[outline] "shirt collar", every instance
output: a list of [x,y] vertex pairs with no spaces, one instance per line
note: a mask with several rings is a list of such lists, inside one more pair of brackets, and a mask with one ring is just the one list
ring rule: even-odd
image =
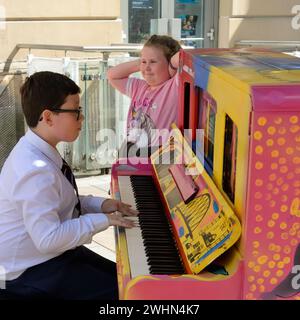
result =
[[31,129],[28,128],[28,130],[25,135],[25,139],[31,144],[35,146],[37,148],[60,168],[62,167],[63,161],[61,156],[57,150],[31,130]]

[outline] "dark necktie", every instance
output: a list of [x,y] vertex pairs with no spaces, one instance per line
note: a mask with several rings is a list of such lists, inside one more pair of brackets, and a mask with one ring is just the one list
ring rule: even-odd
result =
[[[64,175],[74,188],[78,199],[78,201],[75,207],[76,208],[75,217],[77,217],[76,214],[81,215],[81,206],[79,197],[78,190],[76,183],[75,178],[70,167],[64,159],[61,160],[63,160],[63,164],[61,170]],[[74,219],[74,216],[73,217]]]

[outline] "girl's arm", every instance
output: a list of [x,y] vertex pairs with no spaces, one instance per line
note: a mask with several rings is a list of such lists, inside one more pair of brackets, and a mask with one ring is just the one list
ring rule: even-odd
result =
[[109,68],[107,72],[107,78],[112,86],[118,90],[122,91],[123,85],[124,82],[121,80],[128,78],[131,74],[139,71],[140,69],[140,59],[136,59],[138,60],[135,60],[119,64],[119,65]]

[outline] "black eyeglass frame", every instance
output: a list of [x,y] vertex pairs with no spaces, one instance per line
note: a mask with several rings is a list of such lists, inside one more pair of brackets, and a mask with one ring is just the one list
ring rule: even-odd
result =
[[[78,121],[82,112],[82,108],[80,107],[77,109],[53,109],[49,110],[49,111],[57,113],[77,113],[77,116],[76,121]],[[42,116],[39,120],[40,121],[42,120]]]

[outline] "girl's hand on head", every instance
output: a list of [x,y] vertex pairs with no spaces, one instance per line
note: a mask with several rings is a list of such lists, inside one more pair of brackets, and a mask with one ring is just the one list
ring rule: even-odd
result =
[[169,64],[169,73],[172,78],[177,72],[178,66],[179,68],[179,63],[180,51],[179,51],[171,57]]
[[168,67],[170,78],[171,78],[176,75],[177,71],[177,69],[172,67],[170,63],[169,62],[169,67]]

